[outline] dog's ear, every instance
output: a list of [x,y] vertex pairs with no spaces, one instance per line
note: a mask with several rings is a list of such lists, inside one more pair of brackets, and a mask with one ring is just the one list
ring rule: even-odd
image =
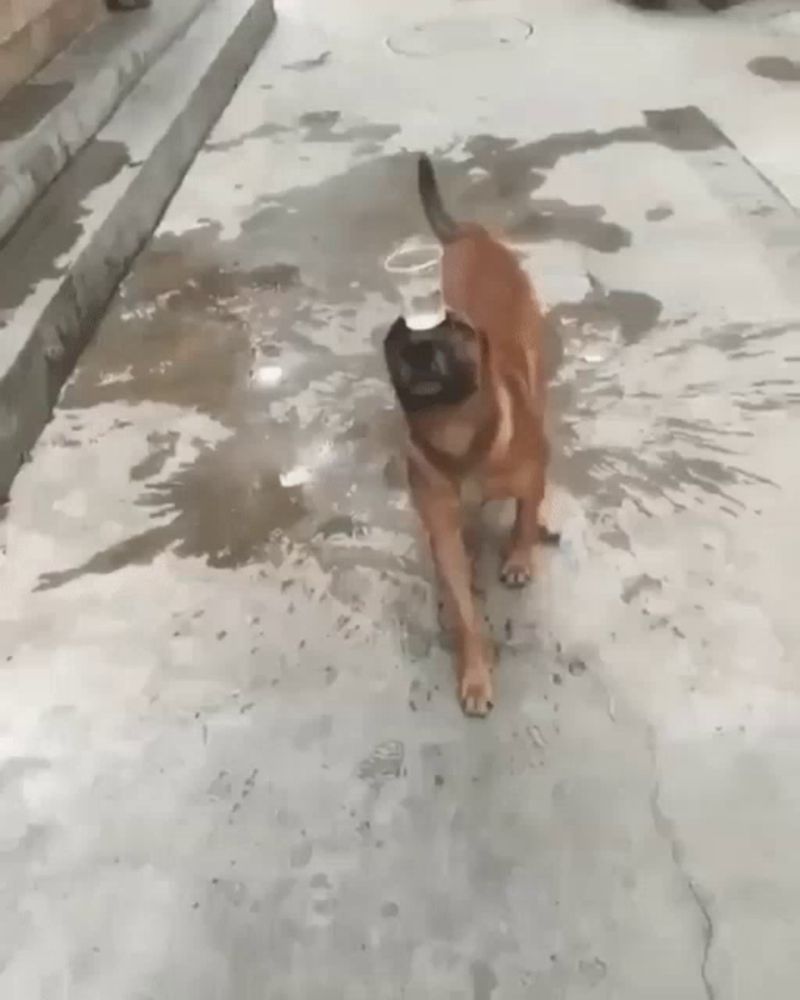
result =
[[402,348],[408,342],[409,330],[404,319],[401,315],[394,322],[385,336],[383,344],[385,362],[395,393],[400,397],[404,388],[402,376]]

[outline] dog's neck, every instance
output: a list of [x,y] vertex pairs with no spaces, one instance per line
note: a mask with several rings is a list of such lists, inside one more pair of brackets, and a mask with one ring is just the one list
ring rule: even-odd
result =
[[[501,419],[502,404],[485,379],[474,394],[461,403],[453,406],[433,408],[427,411],[407,415],[410,438],[417,448],[437,459],[455,474],[461,474],[470,466],[473,455],[484,454],[492,450],[500,428],[506,422]],[[441,420],[446,412],[447,420]]]

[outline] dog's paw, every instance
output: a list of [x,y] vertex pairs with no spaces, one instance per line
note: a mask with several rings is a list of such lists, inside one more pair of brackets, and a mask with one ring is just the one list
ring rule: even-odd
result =
[[526,586],[532,578],[531,556],[522,556],[516,553],[509,556],[503,564],[500,571],[500,579],[507,587],[517,589]]
[[460,687],[460,698],[463,710],[467,716],[478,717],[486,717],[493,706],[493,694],[490,673],[486,667],[466,671],[461,678]]

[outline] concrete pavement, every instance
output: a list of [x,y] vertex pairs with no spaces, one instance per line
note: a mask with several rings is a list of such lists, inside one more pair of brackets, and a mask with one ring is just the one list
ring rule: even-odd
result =
[[[602,0],[286,2],[275,34],[238,91],[86,351],[31,461],[17,477],[5,519],[0,612],[0,865],[0,994],[5,998],[260,1000],[475,998],[479,1000],[790,1000],[799,983],[800,837],[800,635],[792,586],[799,559],[797,445],[800,201],[792,134],[800,114],[800,88],[785,68],[800,59],[800,39],[780,4],[744,4],[725,16],[640,14]],[[504,226],[523,253],[552,314],[554,461],[550,519],[565,532],[561,550],[543,553],[535,586],[520,597],[499,590],[493,547],[504,513],[489,518],[484,570],[488,622],[499,648],[498,707],[485,723],[462,719],[436,617],[430,570],[407,500],[397,457],[401,433],[382,366],[379,341],[397,306],[382,262],[401,241],[425,230],[415,196],[412,150],[436,154],[445,195],[456,212]]]

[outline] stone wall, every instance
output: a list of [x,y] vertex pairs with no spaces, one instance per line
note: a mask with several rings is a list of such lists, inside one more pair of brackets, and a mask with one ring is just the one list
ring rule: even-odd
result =
[[105,10],[103,0],[0,0],[0,98],[17,83],[27,78],[94,21]]

